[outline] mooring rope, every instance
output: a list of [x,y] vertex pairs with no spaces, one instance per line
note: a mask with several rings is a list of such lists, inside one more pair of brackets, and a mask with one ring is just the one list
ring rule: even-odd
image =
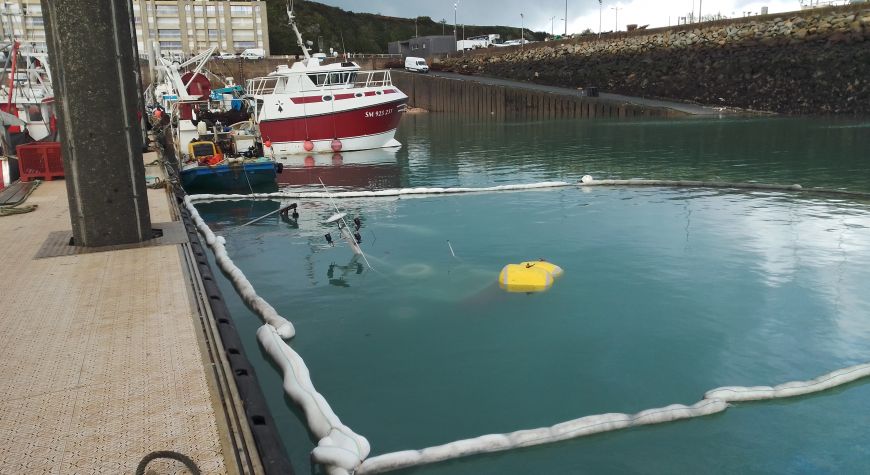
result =
[[149,453],[141,460],[136,469],[135,474],[138,475],[145,475],[145,470],[150,462],[157,459],[170,459],[180,462],[190,471],[191,475],[200,475],[201,472],[196,464],[186,455],[173,451],[165,450],[167,451],[157,451]]
[[4,205],[0,205],[0,217],[22,214],[32,212],[38,208],[37,204],[22,206],[22,205],[42,182],[39,180],[34,180],[33,185],[27,191],[23,197],[14,203]]
[[[679,404],[644,410],[633,414],[613,413],[591,415],[545,427],[502,434],[490,434],[418,450],[406,450],[368,457],[370,446],[367,440],[342,424],[325,399],[313,386],[309,371],[302,358],[285,343],[284,337],[275,324],[292,326],[258,295],[239,269],[227,255],[224,238],[214,234],[201,218],[193,205],[195,201],[265,199],[284,198],[327,198],[329,194],[316,192],[279,193],[257,195],[198,195],[185,197],[185,204],[221,267],[248,306],[266,322],[256,333],[261,345],[283,372],[284,390],[304,411],[309,428],[319,439],[318,445],[312,452],[312,460],[325,466],[329,474],[372,474],[444,461],[477,454],[496,452],[550,443],[611,431],[705,416],[723,412],[734,402],[780,399],[822,392],[870,376],[870,362],[836,370],[808,381],[795,381],[773,386],[742,387],[738,386],[719,387],[706,392],[704,398],[691,406]],[[805,189],[798,185],[777,185],[750,183],[650,180],[594,180],[588,175],[581,179],[580,186],[663,186],[818,192],[856,196],[870,196],[866,193],[833,190]],[[437,194],[480,193],[574,186],[565,182],[538,183],[476,188],[411,188],[392,190],[333,193],[333,198],[353,198]]]

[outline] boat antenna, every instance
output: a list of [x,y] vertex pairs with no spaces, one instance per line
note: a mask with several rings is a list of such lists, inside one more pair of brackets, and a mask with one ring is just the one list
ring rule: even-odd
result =
[[296,24],[295,17],[293,10],[293,0],[289,0],[287,4],[287,13],[290,27],[296,35],[297,41],[298,46],[302,49],[303,54],[306,60],[310,59],[309,49],[306,46],[304,42]]
[[347,60],[347,52],[344,41],[343,36],[343,31],[340,31],[342,47],[342,49],[344,53],[345,60]]

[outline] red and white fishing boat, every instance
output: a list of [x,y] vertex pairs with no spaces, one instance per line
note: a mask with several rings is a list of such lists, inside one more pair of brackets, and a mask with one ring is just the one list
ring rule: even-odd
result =
[[407,102],[408,97],[392,84],[390,71],[361,71],[358,64],[348,61],[324,65],[320,58],[311,56],[296,25],[291,6],[288,10],[290,25],[304,54],[304,60],[296,62],[291,67],[281,66],[267,76],[249,80],[246,85],[247,96],[252,106],[262,140],[267,149],[276,155],[361,150],[400,146],[394,135]]

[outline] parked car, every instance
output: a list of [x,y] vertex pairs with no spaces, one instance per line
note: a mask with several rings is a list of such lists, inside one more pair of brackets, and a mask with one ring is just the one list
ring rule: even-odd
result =
[[412,71],[424,73],[429,73],[429,67],[423,58],[415,57],[407,57],[405,60],[405,67],[406,71]]
[[523,44],[527,44],[531,42],[528,40],[522,39],[515,39],[513,40],[508,40],[504,42],[499,44],[495,44],[495,46],[501,47],[516,46]]
[[241,53],[240,57],[244,59],[265,59],[265,50],[262,48],[249,48],[251,49],[246,49]]
[[239,56],[234,53],[230,52],[220,52],[217,56],[218,59],[222,59],[226,60],[233,59],[239,58],[237,57]]

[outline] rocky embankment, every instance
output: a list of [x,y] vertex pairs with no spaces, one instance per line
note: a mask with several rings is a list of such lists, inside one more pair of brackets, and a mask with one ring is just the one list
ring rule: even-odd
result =
[[523,50],[492,51],[444,60],[443,67],[461,72],[530,81],[551,85],[573,87],[596,86],[605,91],[637,96],[666,98],[792,114],[870,114],[870,5],[799,12],[779,16],[769,15],[742,22],[733,21],[702,24],[697,27],[632,33],[613,39],[582,39],[555,44],[543,44]]

